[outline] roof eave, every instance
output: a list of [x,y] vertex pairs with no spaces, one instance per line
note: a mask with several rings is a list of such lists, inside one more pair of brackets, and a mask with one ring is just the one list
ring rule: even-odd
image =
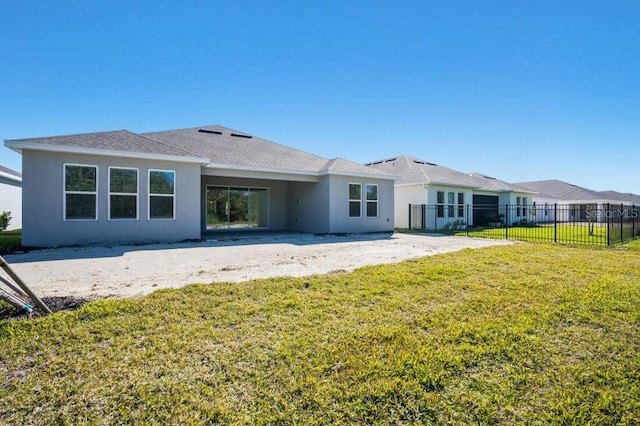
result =
[[39,143],[15,141],[16,140],[5,140],[5,146],[21,154],[23,150],[29,150],[51,152],[107,156],[114,157],[166,161],[206,165],[210,160],[201,157],[179,156],[156,153],[150,153],[110,150],[72,146],[51,145]]

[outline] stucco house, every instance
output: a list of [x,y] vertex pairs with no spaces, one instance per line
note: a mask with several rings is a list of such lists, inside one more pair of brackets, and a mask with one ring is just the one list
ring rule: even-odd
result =
[[[533,201],[536,205],[537,217],[537,222],[566,221],[586,221],[604,222],[608,219],[604,212],[607,205],[613,210],[613,217],[629,215],[633,213],[629,206],[640,205],[640,195],[632,194],[626,194],[615,191],[597,191],[555,179],[545,180],[518,183],[518,185],[534,191]],[[610,213],[609,218],[612,218]]]
[[[492,221],[498,221],[498,215],[504,214],[502,210],[504,205],[522,206],[509,219],[510,223],[518,222],[527,216],[526,205],[531,202],[533,191],[478,173],[464,173],[407,155],[402,155],[368,163],[367,167],[400,177],[395,183],[395,227],[400,228],[409,228],[411,219],[411,227],[431,229],[441,229],[446,226],[455,226],[462,223],[466,226],[485,226]],[[410,212],[409,205],[425,205],[433,210],[425,212],[417,211]]]
[[394,231],[394,175],[340,158],[328,159],[218,125],[138,134],[124,130],[4,141],[6,146],[22,154],[23,168],[23,245],[41,247],[79,244],[166,241],[176,241],[201,238],[203,233],[230,230],[285,230],[315,233],[357,233]]
[[9,212],[11,215],[11,219],[7,229],[8,230],[20,229],[22,226],[22,177],[20,173],[0,165],[0,213],[5,212]]

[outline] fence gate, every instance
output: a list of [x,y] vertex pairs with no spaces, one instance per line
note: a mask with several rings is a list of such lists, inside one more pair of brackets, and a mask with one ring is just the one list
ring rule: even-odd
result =
[[408,229],[426,229],[426,205],[417,205],[409,204],[409,223]]

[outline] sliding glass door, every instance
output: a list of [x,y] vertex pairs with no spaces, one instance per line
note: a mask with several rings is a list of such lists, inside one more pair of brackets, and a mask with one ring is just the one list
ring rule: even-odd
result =
[[221,187],[207,186],[207,228],[212,229],[230,229],[263,228],[267,228],[267,189],[263,188],[251,188]]

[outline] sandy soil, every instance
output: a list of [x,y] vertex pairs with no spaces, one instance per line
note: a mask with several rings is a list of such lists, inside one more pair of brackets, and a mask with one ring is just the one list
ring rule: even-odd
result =
[[87,300],[108,297],[128,297],[147,294],[161,288],[175,288],[194,283],[239,282],[257,278],[281,276],[300,276],[324,273],[336,270],[352,270],[365,265],[400,262],[407,259],[470,248],[477,248],[511,243],[507,241],[428,235],[395,233],[337,236],[333,235],[319,236],[304,234],[268,234],[220,236],[202,242],[144,245],[96,246],[40,250],[4,256],[6,260],[20,277],[42,298],[75,298]]

